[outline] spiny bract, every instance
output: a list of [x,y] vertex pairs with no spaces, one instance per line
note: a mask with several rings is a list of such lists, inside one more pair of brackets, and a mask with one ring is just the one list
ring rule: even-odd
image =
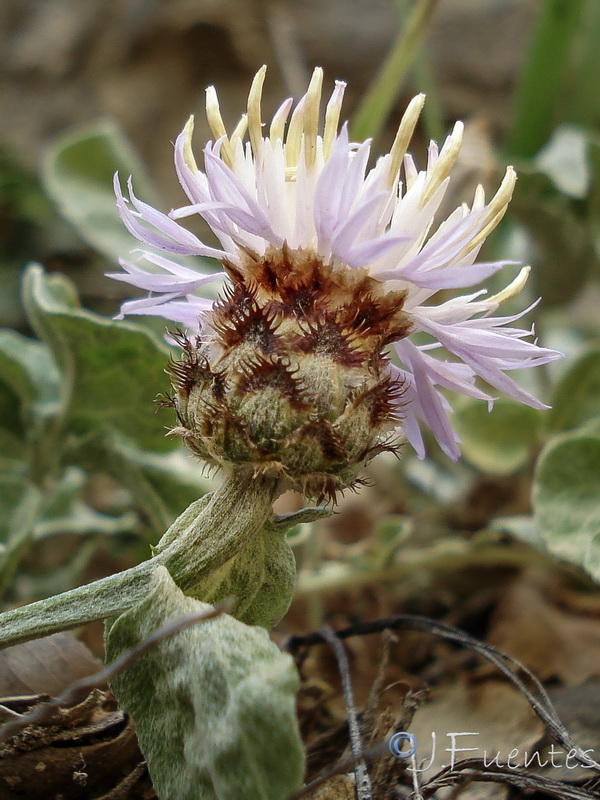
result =
[[184,335],[177,336],[185,357],[169,367],[176,393],[170,402],[176,409],[180,426],[174,429],[204,461],[222,466],[246,465],[256,472],[273,475],[308,495],[333,498],[335,492],[356,482],[360,466],[382,450],[395,448],[398,406],[404,386],[389,373],[384,347],[407,332],[408,322],[402,311],[403,292],[388,292],[364,270],[340,271],[322,263],[311,252],[280,250],[272,249],[259,259],[248,254],[243,270],[225,263],[232,282],[205,317],[203,335],[192,340]]

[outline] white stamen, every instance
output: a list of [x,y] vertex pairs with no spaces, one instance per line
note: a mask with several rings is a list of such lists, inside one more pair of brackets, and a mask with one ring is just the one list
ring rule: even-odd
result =
[[469,242],[464,252],[469,253],[483,242],[498,225],[503,218],[507,209],[513,193],[516,181],[516,174],[512,166],[509,166],[498,190],[487,206],[486,221],[480,230]]
[[517,296],[523,289],[528,279],[531,270],[531,266],[525,266],[520,271],[516,278],[500,292],[489,298],[489,302],[494,303],[501,304]]
[[304,156],[306,165],[310,168],[314,166],[316,155],[316,149],[319,119],[319,115],[321,96],[323,77],[323,72],[322,68],[318,67],[314,71],[306,95],[306,102],[303,122],[304,136]]
[[262,131],[261,108],[262,92],[267,66],[263,65],[256,74],[253,80],[249,94],[247,107],[248,117],[248,132],[255,158],[259,155],[262,143]]
[[230,145],[225,126],[221,114],[217,94],[214,86],[210,86],[206,88],[206,115],[208,123],[215,140],[223,139],[220,153],[224,161],[231,167],[233,163],[233,151]]
[[[447,416],[451,405],[438,388],[452,389],[470,397],[490,400],[489,395],[474,385],[478,374],[492,387],[536,408],[544,407],[507,374],[510,370],[550,362],[559,355],[527,340],[531,331],[505,327],[520,316],[494,317],[499,305],[515,297],[524,287],[531,268],[525,266],[508,286],[486,301],[484,289],[438,301],[438,293],[476,286],[511,262],[476,261],[478,249],[504,216],[515,186],[515,171],[509,166],[499,188],[488,204],[483,187],[478,185],[469,204],[464,203],[445,218],[441,203],[460,149],[463,128],[459,122],[440,148],[430,143],[426,166],[419,170],[407,151],[424,103],[424,95],[414,97],[402,118],[390,152],[368,167],[369,143],[348,143],[345,131],[338,133],[345,84],[337,81],[325,108],[324,127],[320,127],[323,72],[315,68],[307,92],[296,105],[290,98],[279,107],[268,128],[263,126],[261,103],[266,68],[262,67],[254,78],[248,99],[248,110],[228,137],[214,87],[206,89],[206,115],[215,140],[205,151],[205,171],[198,170],[192,151],[193,117],[186,125],[175,154],[179,177],[191,203],[166,215],[136,197],[130,184],[127,198],[115,177],[117,207],[127,229],[150,248],[141,255],[149,265],[124,263],[124,274],[115,276],[151,293],[146,300],[124,303],[123,313],[160,315],[195,329],[203,324],[212,302],[200,296],[208,279],[200,262],[197,281],[193,270],[154,252],[158,250],[176,256],[196,255],[216,257],[237,270],[251,288],[258,279],[261,258],[273,258],[273,286],[293,262],[298,271],[331,264],[343,285],[348,272],[349,299],[362,290],[362,273],[380,284],[380,290],[403,291],[399,309],[409,320],[405,338],[392,343],[402,364],[394,369],[411,395],[401,413],[404,432],[422,457],[425,451],[419,425],[428,426],[448,456],[458,458],[458,439]],[[201,215],[220,242],[220,251],[206,245],[177,221],[192,214]],[[429,345],[410,341],[412,333],[428,334]],[[449,361],[433,352],[442,346],[452,356]],[[314,307],[329,309],[325,294]],[[219,358],[216,343],[207,346]]]
[[243,139],[247,131],[248,127],[248,119],[247,114],[243,114],[240,119],[236,127],[232,133],[230,138],[231,144],[233,149],[235,149],[236,142]]
[[184,149],[183,147],[184,161],[193,173],[198,173],[199,171],[193,152],[191,144],[194,127],[194,116],[191,114],[184,128],[185,135],[184,140]]
[[485,206],[485,192],[484,187],[479,183],[475,191],[472,206],[472,210],[479,210]]
[[323,155],[325,160],[329,157],[333,143],[337,134],[343,98],[346,86],[345,82],[336,81],[334,89],[326,108],[323,141]]
[[390,151],[391,157],[389,179],[390,188],[396,180],[400,167],[405,156],[425,101],[425,94],[419,94],[411,100],[402,118],[394,141]]
[[428,200],[430,199],[441,184],[449,175],[456,161],[460,151],[464,127],[463,122],[456,122],[451,135],[447,138],[431,171],[427,178],[427,182],[420,200],[420,208],[424,207]]
[[410,154],[405,154],[403,161],[406,187],[406,191],[411,189],[418,176],[418,171],[413,158]]
[[306,99],[306,95],[304,95],[295,108],[291,118],[287,133],[285,150],[286,158],[286,166],[297,168],[300,155],[302,140],[303,123]]
[[517,178],[515,170],[512,166],[508,166],[503,179],[495,195],[490,201],[488,205],[488,219],[495,217],[500,211],[505,209],[512,198]]
[[283,143],[284,138],[285,126],[291,108],[293,104],[293,98],[289,98],[283,102],[274,115],[270,127],[269,138],[273,143],[280,139]]

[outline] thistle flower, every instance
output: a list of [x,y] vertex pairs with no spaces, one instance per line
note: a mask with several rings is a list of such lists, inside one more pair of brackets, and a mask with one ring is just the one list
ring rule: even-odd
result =
[[[430,143],[426,169],[419,170],[407,149],[425,99],[421,94],[409,103],[390,151],[369,168],[370,142],[350,143],[347,125],[338,126],[345,84],[337,81],[319,126],[323,71],[315,69],[307,93],[295,107],[289,99],[276,111],[266,137],[260,114],[265,67],[253,79],[246,113],[231,135],[226,134],[214,88],[207,88],[206,114],[215,139],[204,147],[204,173],[198,168],[191,148],[192,118],[175,143],[175,167],[190,203],[165,215],[136,198],[130,180],[126,199],[115,175],[116,203],[125,226],[151,250],[141,250],[136,261],[121,261],[124,272],[111,276],[148,291],[149,297],[124,303],[120,313],[157,315],[184,325],[192,335],[176,334],[184,359],[171,367],[179,425],[176,429],[200,456],[212,463],[250,466],[254,471],[277,475],[309,494],[329,495],[355,481],[361,465],[383,449],[394,449],[389,435],[399,428],[422,458],[425,454],[421,426],[430,428],[442,449],[453,459],[459,458],[459,440],[449,420],[451,408],[442,388],[493,403],[495,397],[475,382],[478,376],[493,388],[535,408],[546,407],[505,373],[546,363],[560,355],[527,339],[534,332],[510,326],[530,309],[513,316],[491,316],[504,301],[516,295],[527,281],[527,266],[505,290],[489,298],[484,288],[435,303],[437,292],[474,287],[513,261],[478,262],[480,247],[504,215],[515,185],[515,171],[509,166],[496,194],[488,202],[480,185],[470,205],[462,205],[436,227],[434,222],[461,146],[462,124],[457,123],[441,149]],[[222,262],[223,272],[201,273],[161,254],[210,256]],[[209,224],[221,247],[206,245],[177,221],[198,214]],[[215,302],[201,296],[205,283],[224,281],[221,297]],[[427,334],[428,343],[412,341],[415,333]],[[442,347],[451,357],[436,356]]]

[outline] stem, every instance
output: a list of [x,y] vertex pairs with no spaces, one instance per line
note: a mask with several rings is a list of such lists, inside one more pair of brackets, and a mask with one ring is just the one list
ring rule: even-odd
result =
[[120,614],[143,599],[147,591],[156,564],[153,559],[133,568],[70,591],[5,612],[0,617],[0,647],[11,646],[60,631],[68,630],[96,620]]
[[[436,80],[434,76],[428,51],[425,43],[418,50],[413,58],[413,81],[416,91],[423,93],[427,96],[427,101],[423,107],[422,116],[423,128],[426,138],[440,142],[444,137],[445,133],[444,116]],[[396,5],[403,19],[409,15],[409,7],[408,0],[396,0]]]
[[445,547],[431,552],[427,550],[405,551],[402,561],[383,568],[360,568],[351,564],[338,562],[323,563],[317,572],[299,572],[296,597],[310,598],[315,593],[322,595],[335,592],[388,583],[395,585],[425,571],[444,573],[469,567],[482,568],[488,566],[518,567],[543,564],[548,560],[543,554],[529,548],[509,548],[495,545],[479,549],[470,548],[469,542],[447,542]]
[[392,50],[382,65],[375,79],[360,104],[351,127],[353,141],[362,141],[369,137],[375,138],[381,132],[392,109],[397,100],[418,49],[427,31],[431,16],[439,0],[417,0],[413,10],[404,27],[393,46]]
[[[304,574],[310,576],[318,574],[321,564],[323,555],[322,552],[323,548],[320,527],[314,523],[311,523],[309,536],[304,548],[304,557],[302,561],[302,570],[300,571],[299,578]],[[316,591],[308,595],[307,609],[308,627],[312,630],[320,629],[323,625],[324,613],[324,605],[322,595]]]
[[509,136],[508,151],[511,155],[529,157],[534,155],[546,141],[551,130],[553,116],[558,106],[558,100],[565,76],[567,61],[573,45],[573,40],[581,15],[583,0],[548,0],[541,4],[535,32],[517,90],[511,131]]
[[586,126],[596,126],[600,117],[600,99],[597,87],[600,70],[600,49],[598,45],[600,34],[600,4],[597,0],[589,1],[583,7],[580,29],[582,54],[576,73],[570,76],[570,84],[571,90],[565,101],[565,108],[562,114],[562,120]]
[[0,614],[0,648],[5,647],[60,631],[74,628],[92,621],[119,615],[143,599],[149,590],[153,573],[158,566],[166,566],[180,588],[190,595],[206,575],[221,566],[238,552],[263,526],[271,514],[271,507],[277,491],[277,482],[273,479],[253,478],[251,473],[233,474],[225,478],[221,486],[210,496],[205,496],[188,508],[173,524],[162,538],[152,558],[130,569],[53,597]]
[[166,535],[166,547],[159,542],[157,559],[168,568],[179,587],[189,594],[193,594],[194,587],[211,571],[218,568],[233,557],[262,528],[272,512],[272,505],[277,493],[277,480],[269,478],[252,478],[251,474],[239,475],[234,474],[228,477],[212,496],[199,518],[190,521],[186,511],[179,519],[187,526],[181,531],[177,531],[177,540],[173,541],[173,525]]

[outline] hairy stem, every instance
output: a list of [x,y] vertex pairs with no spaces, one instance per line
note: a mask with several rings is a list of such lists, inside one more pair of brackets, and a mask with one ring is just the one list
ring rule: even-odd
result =
[[118,615],[142,600],[150,588],[152,573],[159,566],[166,566],[179,587],[188,594],[194,594],[194,589],[212,571],[218,568],[235,555],[263,526],[271,514],[272,503],[277,493],[277,483],[274,479],[253,478],[250,473],[233,474],[226,478],[219,489],[195,502],[172,524],[159,543],[151,559],[125,571],[47,599],[0,614],[0,648],[16,644],[93,621]]

